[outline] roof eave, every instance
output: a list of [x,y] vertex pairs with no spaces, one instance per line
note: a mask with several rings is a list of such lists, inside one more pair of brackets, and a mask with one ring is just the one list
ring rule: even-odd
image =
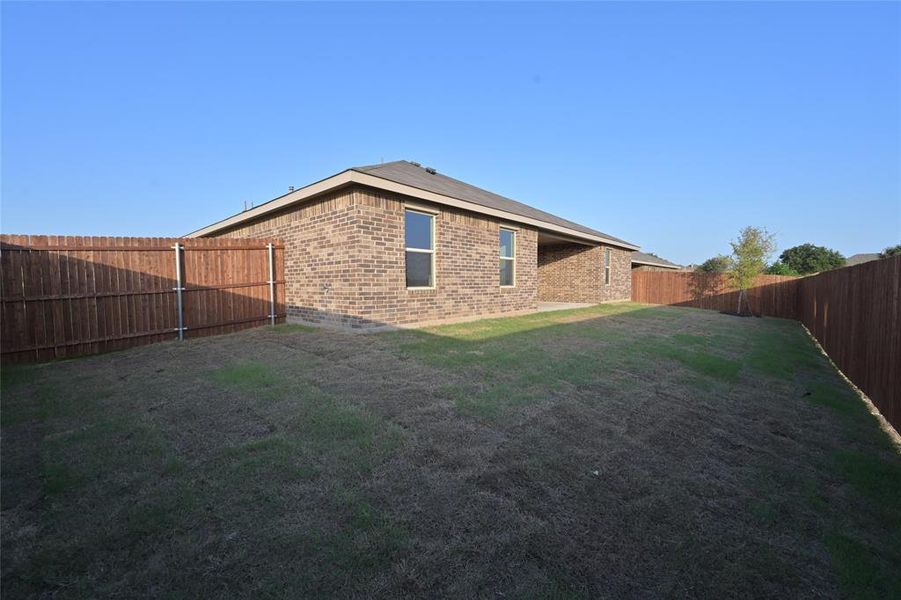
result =
[[353,171],[358,177],[356,182],[365,185],[440,204],[463,209],[472,212],[493,216],[513,222],[530,225],[547,230],[565,234],[577,238],[602,243],[633,250],[639,250],[638,246],[625,242],[587,233],[539,219],[516,214],[511,212],[484,206],[476,203],[433,192],[369,174]]
[[266,202],[253,208],[241,212],[189,233],[185,237],[191,238],[207,236],[222,230],[234,227],[247,221],[256,219],[273,212],[307,200],[319,195],[339,188],[352,182],[350,175],[353,171],[348,169],[337,174],[313,183]]
[[469,211],[564,234],[576,238],[632,250],[639,250],[638,246],[626,242],[586,233],[567,227],[466,201],[351,169],[347,169],[331,177],[319,181],[252,208],[190,233],[185,237],[203,237],[257,218],[352,183],[363,185]]
[[680,266],[672,264],[665,264],[633,259],[631,262],[634,264],[659,267],[672,269],[676,270],[682,268]]

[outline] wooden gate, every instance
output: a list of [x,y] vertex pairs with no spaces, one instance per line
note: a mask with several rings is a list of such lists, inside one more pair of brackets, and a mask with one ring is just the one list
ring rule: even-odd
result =
[[[214,335],[284,320],[284,247],[280,242],[260,240],[94,237],[0,235],[0,353],[4,362],[29,362],[120,349],[132,346],[185,337]],[[181,299],[182,326],[179,322],[179,295]]]

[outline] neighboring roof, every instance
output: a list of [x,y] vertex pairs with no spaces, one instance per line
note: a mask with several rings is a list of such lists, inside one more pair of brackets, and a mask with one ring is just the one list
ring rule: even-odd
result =
[[852,256],[846,259],[845,266],[852,266],[879,259],[880,256],[879,253],[859,253]]
[[357,183],[390,191],[441,204],[449,205],[522,223],[534,225],[541,228],[578,238],[637,250],[638,246],[623,240],[471,185],[435,172],[408,161],[396,161],[382,164],[354,167],[330,177],[188,234],[188,237],[201,237],[286,207],[343,185]]
[[681,266],[650,253],[637,252],[633,252],[631,262],[637,264],[653,266],[674,269],[680,269]]

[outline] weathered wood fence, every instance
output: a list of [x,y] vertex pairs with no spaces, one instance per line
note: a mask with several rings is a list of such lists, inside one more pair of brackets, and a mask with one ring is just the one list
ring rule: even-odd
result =
[[[684,306],[731,312],[737,311],[738,291],[730,287],[724,275],[689,272],[657,271],[632,271],[632,301],[652,304],[660,304]],[[796,318],[797,297],[795,287],[780,285],[786,282],[794,281],[798,278],[774,275],[760,275],[757,279],[753,288],[748,290],[748,302],[754,314],[792,318]]]
[[[221,334],[284,319],[284,249],[280,243],[255,240],[0,235],[0,355],[4,362],[30,362],[107,351],[165,340]],[[182,326],[179,320],[179,295],[181,299]]]
[[901,432],[901,256],[879,260],[799,279],[795,283],[799,295],[798,318],[804,324],[846,376],[868,395],[883,415],[897,430]]
[[[845,375],[867,395],[896,430],[901,430],[901,257],[893,257],[801,278],[761,276],[749,294],[752,313],[760,315],[796,319],[803,323]],[[729,288],[724,276],[679,272],[660,272],[646,271],[632,273],[632,299],[637,302],[683,306],[735,312],[738,292]]]

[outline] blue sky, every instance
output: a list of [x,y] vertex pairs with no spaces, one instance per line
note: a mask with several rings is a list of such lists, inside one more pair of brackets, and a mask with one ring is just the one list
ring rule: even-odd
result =
[[2,231],[8,233],[123,235],[180,235],[239,211],[245,201],[258,203],[351,166],[405,158],[639,244],[676,262],[697,262],[728,249],[728,242],[745,224],[767,226],[783,248],[807,241],[833,247],[846,254],[877,250],[901,240],[901,3],[496,4],[60,3],[22,4],[5,2],[2,9]]

